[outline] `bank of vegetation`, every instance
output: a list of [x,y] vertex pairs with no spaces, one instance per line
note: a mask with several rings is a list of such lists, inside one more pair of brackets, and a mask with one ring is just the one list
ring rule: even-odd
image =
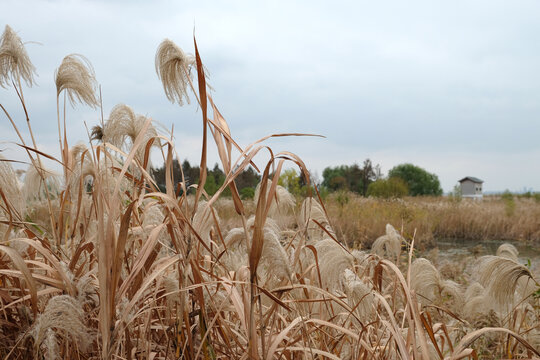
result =
[[385,200],[377,198],[366,198],[350,193],[338,193],[328,196],[326,204],[330,218],[336,229],[351,246],[370,246],[383,230],[387,221],[398,225],[409,238],[415,237],[418,245],[423,248],[433,247],[436,239],[491,240],[499,240],[520,241],[540,244],[540,203],[533,198],[513,196],[486,196],[481,202],[468,199],[457,199],[450,197],[412,197]]

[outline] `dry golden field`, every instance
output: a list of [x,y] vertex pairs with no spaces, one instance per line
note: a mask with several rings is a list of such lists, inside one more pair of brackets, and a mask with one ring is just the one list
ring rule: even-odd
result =
[[[441,204],[434,202],[381,203],[372,200],[354,199],[345,204],[331,200],[322,203],[316,194],[297,200],[276,183],[285,162],[308,172],[301,159],[286,151],[268,153],[268,162],[255,165],[263,176],[253,202],[241,201],[233,179],[265,148],[266,137],[241,148],[207,90],[205,71],[195,43],[195,57],[185,53],[168,39],[157,48],[156,70],[169,100],[182,104],[188,93],[200,106],[203,130],[199,183],[193,196],[186,196],[185,181],[175,188],[171,170],[175,149],[171,139],[155,130],[151,119],[134,113],[128,105],[119,104],[93,129],[91,138],[79,144],[65,132],[64,100],[101,110],[97,84],[90,63],[80,56],[68,55],[55,73],[60,159],[39,151],[32,130],[33,118],[14,119],[2,105],[3,117],[17,132],[21,150],[27,155],[25,175],[20,181],[8,158],[0,161],[0,357],[7,359],[403,359],[540,358],[539,270],[519,263],[515,247],[504,244],[492,255],[449,263],[431,253],[430,260],[416,256],[416,243],[424,244],[437,235],[457,236],[472,229],[481,237],[504,233],[510,236],[538,236],[526,222],[513,223],[510,218],[525,210],[519,202],[501,226],[487,213],[470,225],[463,220],[476,215],[477,206],[488,205],[493,215],[500,211],[498,204]],[[0,43],[0,82],[26,108],[24,93],[32,90],[34,69],[19,37],[7,26]],[[226,177],[223,187],[211,197],[203,192],[208,147],[217,149]],[[165,192],[160,192],[149,173],[149,152],[161,153],[167,170]],[[45,164],[53,162],[62,165],[60,174],[47,170]],[[221,193],[228,186],[233,198],[222,198]],[[21,128],[28,129],[28,140],[22,136]]]
[[350,246],[369,246],[384,230],[386,223],[390,223],[403,230],[405,237],[410,238],[415,237],[417,246],[424,248],[432,246],[435,239],[505,240],[527,242],[540,245],[540,203],[532,198],[523,198],[503,199],[499,196],[486,196],[483,201],[462,200],[458,201],[445,197],[408,197],[403,199],[387,200],[364,198],[350,193],[345,195],[332,194],[327,198],[326,205],[332,224],[336,230]]

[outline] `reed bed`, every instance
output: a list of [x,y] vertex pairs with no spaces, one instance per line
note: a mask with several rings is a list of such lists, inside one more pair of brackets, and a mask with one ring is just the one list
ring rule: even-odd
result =
[[[204,69],[195,41],[195,56],[187,54],[167,39],[158,48],[155,66],[169,100],[183,104],[188,93],[199,103],[202,115],[203,137],[201,146],[200,179],[193,196],[187,196],[184,180],[174,189],[171,169],[175,151],[172,141],[155,130],[151,119],[136,114],[126,105],[117,106],[93,131],[87,144],[69,145],[62,109],[63,99],[99,108],[91,64],[79,56],[67,56],[56,75],[60,159],[54,159],[20,136],[20,148],[28,154],[28,169],[20,185],[8,159],[0,162],[0,320],[0,357],[7,359],[299,359],[455,359],[484,357],[540,358],[539,303],[535,296],[538,274],[515,261],[511,247],[480,261],[460,284],[449,279],[427,260],[414,258],[414,240],[408,242],[396,225],[386,225],[372,252],[352,250],[329,219],[328,211],[315,193],[295,205],[295,199],[277,184],[284,162],[292,162],[310,177],[301,159],[289,152],[268,152],[268,162],[259,167],[251,160],[265,148],[265,137],[243,148],[235,143],[228,125],[209,94]],[[31,86],[28,69],[34,69],[21,54],[22,42],[7,27],[0,48],[1,85],[10,84],[25,108],[21,79]],[[209,140],[215,143],[227,179],[215,195],[207,196],[203,189]],[[233,179],[250,164],[263,173],[254,204],[246,204],[240,198]],[[167,170],[165,193],[159,191],[148,170],[150,151],[161,152]],[[62,164],[62,172],[58,175],[44,167],[45,160]],[[232,205],[236,223],[222,219],[221,211]],[[2,105],[3,112],[19,135],[18,123]],[[220,205],[220,196],[228,186],[233,198]],[[22,121],[32,135],[30,117]],[[300,134],[278,134],[270,136],[296,136]],[[239,155],[233,159],[233,147]]]
[[350,193],[345,194],[332,194],[326,198],[326,205],[330,219],[339,235],[352,247],[370,247],[373,242],[384,230],[387,223],[391,223],[402,229],[407,238],[415,236],[417,247],[424,249],[433,246],[435,239],[493,240],[518,241],[540,244],[540,204],[533,199],[519,198],[508,200],[493,196],[487,196],[481,201],[464,200],[458,201],[452,198],[436,197],[407,197],[403,199],[386,200],[374,198],[366,198]]

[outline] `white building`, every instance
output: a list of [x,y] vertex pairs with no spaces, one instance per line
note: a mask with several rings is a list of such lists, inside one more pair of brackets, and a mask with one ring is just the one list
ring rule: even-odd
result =
[[468,176],[458,181],[460,184],[462,197],[467,198],[476,198],[480,199],[483,197],[482,188],[483,180],[474,177]]

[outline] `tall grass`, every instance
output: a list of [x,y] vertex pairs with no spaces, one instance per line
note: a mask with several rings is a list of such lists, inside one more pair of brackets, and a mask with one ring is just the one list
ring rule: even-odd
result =
[[[336,195],[327,196],[326,204],[331,222],[340,236],[351,246],[362,247],[370,247],[377,237],[384,233],[386,224],[390,223],[402,229],[407,238],[415,237],[418,247],[427,248],[433,245],[435,239],[505,240],[513,241],[517,240],[540,243],[540,228],[538,221],[540,214],[540,204],[532,199],[514,199],[511,213],[509,214],[507,201],[498,197],[485,197],[483,201],[455,201],[451,199],[439,197],[408,197],[404,199],[385,200],[374,198],[363,198],[351,193]],[[348,201],[342,201],[339,197],[347,196]]]
[[[59,120],[61,160],[40,152],[35,146],[20,145],[30,158],[25,182],[33,181],[39,185],[27,186],[24,194],[14,183],[10,161],[2,161],[1,194],[0,295],[0,354],[3,358],[164,359],[260,359],[326,358],[335,359],[415,359],[475,358],[484,348],[501,357],[538,357],[538,301],[530,295],[537,285],[530,270],[505,257],[495,257],[506,264],[505,273],[480,276],[477,287],[488,289],[467,316],[459,306],[464,289],[445,293],[444,280],[431,266],[433,285],[426,285],[413,268],[414,240],[410,244],[390,225],[387,236],[407,249],[390,258],[351,249],[332,225],[325,207],[316,194],[304,199],[296,217],[292,197],[278,185],[279,175],[286,161],[296,164],[309,180],[309,174],[302,160],[290,152],[268,152],[268,161],[259,167],[252,160],[259,152],[268,150],[264,143],[268,136],[242,148],[233,140],[232,132],[207,91],[206,77],[196,43],[194,60],[168,41],[159,47],[156,68],[170,100],[181,103],[188,92],[192,93],[201,107],[203,132],[200,167],[201,173],[195,196],[187,196],[184,180],[177,189],[171,173],[175,147],[169,138],[154,132],[151,119],[141,118],[122,107],[124,116],[116,117],[117,107],[94,132],[98,139],[69,148],[65,128]],[[203,191],[209,139],[214,141],[227,179],[212,197]],[[233,180],[250,164],[263,174],[254,204],[242,202]],[[161,193],[147,170],[150,152],[154,146],[162,154],[166,170],[166,190]],[[221,193],[230,188],[237,227],[226,226],[221,219]],[[476,327],[474,320],[494,298],[504,301],[491,310],[498,323],[496,327]],[[43,168],[41,157],[62,164],[63,174],[57,177]],[[2,65],[16,93],[22,93],[18,72]],[[514,283],[513,291],[499,297],[500,283]],[[85,66],[76,69],[85,80],[94,75]],[[87,99],[75,92],[86,87],[69,86],[76,99]],[[120,128],[127,129],[124,137],[109,133]],[[495,339],[479,348],[477,339]],[[300,134],[276,134],[270,136],[291,136]],[[58,86],[58,95],[67,87]],[[110,125],[119,120],[123,126]],[[233,148],[240,154],[234,159]]]

